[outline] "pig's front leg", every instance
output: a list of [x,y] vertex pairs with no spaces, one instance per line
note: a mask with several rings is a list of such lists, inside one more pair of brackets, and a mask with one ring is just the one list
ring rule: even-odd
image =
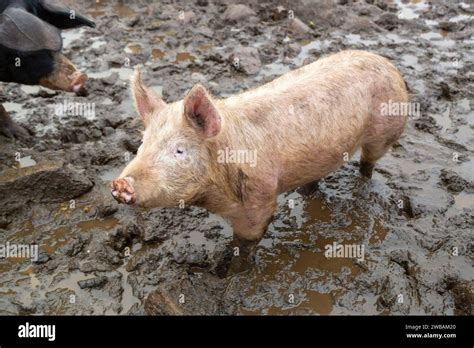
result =
[[1,134],[9,138],[18,138],[23,137],[23,138],[28,136],[28,132],[23,128],[18,125],[12,120],[10,116],[0,103],[0,134]]
[[248,269],[253,265],[256,247],[266,231],[269,224],[272,220],[277,205],[276,196],[270,201],[256,203],[254,199],[246,204],[247,208],[243,207],[235,212],[228,218],[232,225],[234,233],[232,244],[231,242],[215,269],[216,274],[220,277],[224,277],[231,274],[239,273]]
[[250,240],[242,239],[234,235],[232,242],[228,244],[219,257],[213,271],[218,277],[223,278],[227,277],[229,275],[242,272],[250,268],[253,262],[257,243],[258,245],[259,240]]

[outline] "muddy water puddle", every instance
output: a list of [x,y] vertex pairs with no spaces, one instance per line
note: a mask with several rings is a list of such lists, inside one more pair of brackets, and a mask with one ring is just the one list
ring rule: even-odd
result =
[[422,13],[428,10],[430,6],[428,2],[423,0],[410,0],[412,1],[395,0],[395,2],[399,8],[399,10],[397,14],[400,19],[413,20],[419,18]]
[[17,168],[25,168],[33,166],[34,166],[38,163],[31,157],[33,156],[26,156],[18,159],[15,164]]
[[[324,291],[325,284],[329,284],[343,273],[348,283],[369,268],[369,264],[375,261],[377,257],[371,254],[371,247],[378,248],[384,241],[389,232],[381,216],[359,209],[349,208],[343,209],[337,204],[331,203],[331,198],[320,192],[314,197],[306,197],[295,192],[279,197],[280,210],[287,218],[278,218],[270,225],[267,237],[260,244],[257,267],[250,273],[251,282],[246,294],[250,299],[249,305],[242,308],[241,314],[266,314],[275,315],[317,313],[321,315],[332,314],[333,305],[344,292],[340,290]],[[277,295],[274,290],[271,295],[261,291],[261,284],[271,284],[273,283],[285,284],[285,286],[277,287]],[[252,304],[262,300],[263,295],[269,307],[263,310],[252,310]],[[344,248],[352,254],[342,254],[331,256],[328,251]],[[306,275],[310,279],[305,285],[301,285],[301,275]],[[293,290],[288,288],[287,284],[294,284]],[[322,191],[328,192],[322,187]]]
[[162,50],[157,48],[153,48],[155,49],[152,49],[152,58],[155,60],[160,60],[164,58],[166,54],[167,53]]
[[[80,304],[83,313],[96,313],[97,308],[89,307],[93,304],[87,302],[91,295],[88,289],[81,289],[78,282],[95,278],[95,274],[87,274],[80,271],[66,271],[63,266],[53,273],[47,273],[38,270],[38,266],[29,258],[11,257],[0,261],[0,273],[4,283],[10,290],[5,296],[20,299],[23,306],[28,307],[35,303],[52,300],[55,302],[51,312],[45,312],[45,314],[70,314],[73,307]],[[38,224],[38,217],[20,223],[17,231],[10,234],[6,241],[12,245],[37,245],[39,255],[46,253],[52,260],[62,256],[62,249],[75,237],[92,233],[107,233],[119,225],[119,220],[114,217],[110,217],[86,220],[77,220],[73,215],[79,211],[87,212],[96,204],[90,199],[76,201],[71,209],[71,202],[58,205],[55,212]],[[140,301],[133,296],[131,288],[127,281],[128,273],[122,265],[113,272],[107,272],[100,276],[113,277],[120,277],[123,295],[120,303],[122,310],[129,310],[132,305]],[[94,300],[101,302],[101,308],[105,308],[103,314],[116,314],[118,309],[116,302],[100,290],[91,289]],[[13,272],[18,272],[21,276],[12,276]],[[89,250],[84,250],[88,254],[92,252]],[[86,258],[83,262],[88,262]]]
[[176,64],[187,61],[193,62],[196,60],[196,56],[195,56],[188,52],[178,52],[177,54],[176,52],[175,60],[171,63]]
[[143,47],[141,44],[137,43],[131,43],[126,46],[124,50],[126,54],[138,54],[142,51]]
[[127,5],[125,1],[107,0],[96,0],[92,6],[92,9],[88,10],[88,14],[94,17],[100,17],[106,15],[112,15],[116,16],[120,18],[128,18],[136,16],[138,13],[131,6]]

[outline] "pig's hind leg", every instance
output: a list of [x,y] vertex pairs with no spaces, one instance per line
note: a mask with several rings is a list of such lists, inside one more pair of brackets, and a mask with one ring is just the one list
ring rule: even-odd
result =
[[[379,76],[373,86],[373,98],[372,105],[370,109],[370,119],[361,144],[360,174],[363,176],[370,179],[376,162],[383,156],[400,137],[405,127],[407,119],[407,110],[402,106],[408,102],[408,97],[405,82],[396,68],[390,64],[381,71],[385,73],[386,77]],[[395,113],[392,112],[391,105],[398,106],[398,109],[394,109]]]
[[314,194],[318,191],[319,187],[319,180],[316,180],[302,186],[298,188],[297,192],[306,197],[308,197]]
[[361,175],[369,179],[371,178],[375,164],[392,146],[398,139],[403,131],[407,117],[404,116],[388,118],[380,115],[374,118],[375,121],[372,127],[369,128],[361,147],[361,155],[359,171],[360,171]]

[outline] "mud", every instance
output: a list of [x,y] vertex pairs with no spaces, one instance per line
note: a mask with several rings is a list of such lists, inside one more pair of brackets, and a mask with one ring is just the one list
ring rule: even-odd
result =
[[[308,0],[249,3],[249,8],[227,10],[229,1],[165,2],[150,4],[144,1],[125,2],[98,0],[91,6],[84,0],[73,4],[95,18],[98,27],[64,32],[65,54],[90,77],[87,93],[77,96],[36,87],[2,84],[0,100],[18,123],[31,133],[30,138],[14,141],[0,137],[0,243],[38,244],[38,259],[10,258],[0,259],[0,314],[322,314],[473,314],[474,149],[473,76],[473,6],[463,2],[442,0],[422,1],[313,2]],[[198,81],[221,97],[257,86],[319,57],[346,48],[366,49],[390,58],[402,70],[413,102],[420,104],[420,115],[413,115],[401,140],[376,166],[372,181],[364,182],[358,175],[358,154],[342,168],[323,180],[313,194],[290,192],[279,197],[279,209],[257,251],[256,262],[249,271],[220,279],[213,270],[231,237],[231,227],[219,217],[194,207],[144,211],[116,204],[108,190],[108,184],[133,157],[141,138],[127,83],[135,65],[141,67],[146,83],[153,86],[168,101],[178,100]],[[364,258],[326,258],[325,247],[334,243],[364,245]],[[253,47],[237,68],[232,57],[244,53],[239,47]]]

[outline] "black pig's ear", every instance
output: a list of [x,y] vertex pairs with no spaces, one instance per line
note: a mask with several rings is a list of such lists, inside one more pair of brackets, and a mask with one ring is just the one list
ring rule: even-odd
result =
[[131,87],[136,109],[140,115],[142,120],[146,126],[148,123],[151,116],[155,113],[160,111],[166,104],[157,93],[153,89],[146,87],[141,79],[140,72],[137,68],[132,76],[131,81]]
[[49,0],[39,0],[39,6],[36,10],[38,16],[45,21],[60,29],[64,29],[75,28],[83,26],[87,26],[95,28],[96,24],[91,20],[85,17],[78,14],[73,10],[53,3]]
[[184,113],[187,120],[190,125],[207,138],[214,137],[220,132],[221,126],[221,117],[219,114],[205,88],[201,85],[197,83],[190,91],[184,100]]
[[59,51],[62,47],[62,40],[59,30],[38,18],[32,14],[20,8],[14,7],[9,8],[0,15],[0,44],[10,49],[25,52],[43,50]]

